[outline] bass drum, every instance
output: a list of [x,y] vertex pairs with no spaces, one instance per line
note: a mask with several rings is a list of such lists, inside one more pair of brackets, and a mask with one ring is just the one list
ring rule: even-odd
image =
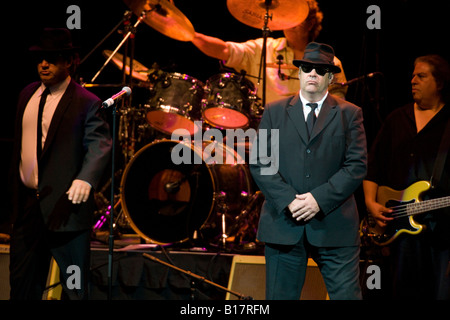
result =
[[[221,236],[222,227],[225,223],[228,230],[232,227],[233,222],[247,204],[251,194],[251,183],[249,171],[243,162],[234,151],[219,143],[204,140],[198,148],[195,142],[191,144],[170,140],[163,140],[151,143],[140,149],[126,167],[121,182],[121,199],[122,207],[133,230],[143,238],[151,242],[160,244],[179,243],[193,238],[194,232],[199,237],[208,238],[214,236]],[[192,159],[180,164],[179,155],[184,159]],[[223,161],[218,161],[219,157],[223,153]]]

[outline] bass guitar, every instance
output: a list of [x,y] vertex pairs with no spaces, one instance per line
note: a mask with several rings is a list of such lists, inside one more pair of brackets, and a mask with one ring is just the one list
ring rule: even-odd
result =
[[402,190],[397,190],[384,186],[379,187],[377,193],[377,202],[393,210],[390,216],[395,219],[388,222],[386,227],[383,228],[374,222],[372,223],[365,218],[361,223],[361,234],[370,237],[375,244],[382,246],[390,244],[403,233],[412,235],[416,235],[422,232],[425,226],[415,221],[413,216],[423,213],[441,208],[450,207],[450,196],[427,200],[422,201],[423,194],[430,189],[431,185],[428,181],[419,181]]

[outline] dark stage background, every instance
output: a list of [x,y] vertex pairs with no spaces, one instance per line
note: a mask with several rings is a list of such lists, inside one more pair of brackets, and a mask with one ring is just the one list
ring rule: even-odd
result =
[[[349,88],[347,99],[363,108],[369,144],[378,129],[380,123],[390,111],[410,101],[410,82],[415,56],[437,52],[450,61],[450,47],[448,43],[450,2],[435,0],[421,1],[399,0],[347,0],[340,1],[318,0],[320,7],[324,14],[323,29],[317,41],[331,44],[342,62],[348,80],[376,71],[382,72],[384,76],[357,83]],[[66,13],[68,5],[78,5],[81,10],[81,30],[73,30],[74,43],[81,47],[81,59],[89,52],[120,22],[127,7],[122,0],[90,0],[28,1],[7,1],[2,4],[2,98],[0,124],[0,144],[2,159],[0,177],[1,204],[5,203],[6,180],[13,136],[13,127],[17,97],[21,89],[30,82],[38,79],[35,65],[30,62],[27,52],[28,47],[35,43],[43,27],[65,27],[70,14]],[[162,69],[172,72],[185,73],[204,82],[214,75],[222,72],[218,61],[204,55],[189,42],[178,41],[161,34],[142,22],[138,28],[135,40],[135,59],[149,68],[156,62]],[[242,24],[229,13],[225,0],[174,0],[175,5],[190,21],[198,32],[232,41],[243,41],[262,36],[262,31]],[[104,63],[103,50],[114,50],[122,39],[120,34],[115,33],[82,64],[79,75],[89,82]],[[121,71],[110,63],[95,82],[98,84],[121,83]],[[366,13],[368,5],[377,4],[381,10],[381,30],[369,30],[365,25],[370,14]],[[103,101],[120,88],[93,90]],[[271,32],[272,37],[282,36],[281,31]],[[5,210],[1,209],[0,214],[3,222],[5,215]],[[131,20],[136,22],[136,15]]]

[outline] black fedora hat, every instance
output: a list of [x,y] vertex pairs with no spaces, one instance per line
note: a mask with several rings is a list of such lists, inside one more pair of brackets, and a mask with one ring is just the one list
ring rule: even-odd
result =
[[340,68],[334,64],[334,49],[330,46],[326,44],[314,42],[311,42],[306,46],[304,54],[303,59],[299,60],[293,60],[293,64],[298,67],[302,65],[316,65],[325,66],[329,67],[330,72],[337,73],[341,72]]
[[40,35],[40,39],[39,43],[30,47],[28,51],[35,52],[67,52],[74,51],[79,48],[73,46],[71,34],[69,30],[64,28],[45,28]]

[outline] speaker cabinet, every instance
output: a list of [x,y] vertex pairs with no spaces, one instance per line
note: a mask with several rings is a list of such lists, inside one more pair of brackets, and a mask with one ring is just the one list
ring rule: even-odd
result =
[[[237,255],[233,257],[228,286],[228,290],[251,298],[255,300],[265,300],[265,260],[264,256],[255,256]],[[301,294],[300,300],[327,300],[329,299],[323,279],[316,263],[311,259],[308,260],[305,282]],[[238,300],[239,296],[228,292],[226,296],[226,300]]]
[[9,267],[9,260],[10,262],[9,253],[9,245],[6,245],[0,244],[0,300],[9,300],[10,296]]
[[50,268],[47,281],[47,288],[48,288],[44,294],[43,299],[46,300],[61,300],[62,286],[60,283],[60,279],[59,274],[60,274],[60,270],[54,258],[52,258],[51,261]]
[[[10,283],[9,279],[10,271],[9,273],[10,252],[9,245],[0,244],[0,300],[10,300]],[[45,300],[59,300],[61,296],[62,289],[62,285],[54,285],[59,283],[59,270],[58,266],[53,258],[51,260],[50,268],[47,281],[47,286],[50,288],[44,292],[42,299]]]

